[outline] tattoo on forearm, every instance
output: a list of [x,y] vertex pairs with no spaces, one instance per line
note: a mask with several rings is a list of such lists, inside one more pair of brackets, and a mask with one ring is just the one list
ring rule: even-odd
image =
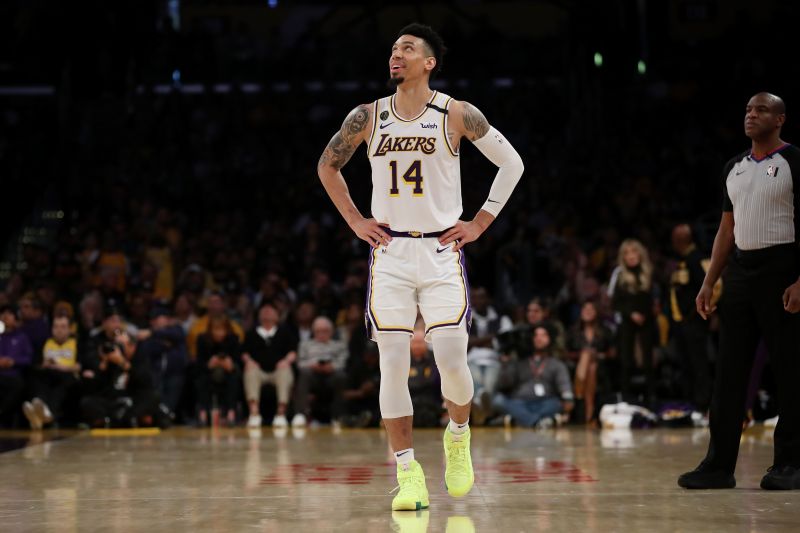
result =
[[332,137],[319,160],[318,167],[329,165],[339,171],[349,160],[358,146],[353,141],[368,125],[371,112],[370,107],[366,105],[361,105],[354,109],[347,117],[343,123],[341,129]]
[[463,119],[466,130],[472,134],[469,136],[470,140],[476,140],[484,136],[489,131],[489,124],[482,112],[472,105],[467,102],[464,102],[463,113]]

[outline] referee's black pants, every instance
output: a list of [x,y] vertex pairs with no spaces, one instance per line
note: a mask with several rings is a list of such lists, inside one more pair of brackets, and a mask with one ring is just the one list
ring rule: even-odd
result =
[[720,323],[720,343],[710,415],[710,445],[704,464],[707,468],[734,473],[741,435],[747,386],[758,342],[763,338],[767,347],[778,390],[778,411],[780,416],[774,437],[774,465],[800,467],[800,392],[796,389],[800,376],[800,314],[791,314],[784,310],[782,297],[786,288],[797,280],[800,273],[800,263],[796,245],[792,244],[751,251],[735,250],[730,259],[723,280],[723,294],[719,303]]

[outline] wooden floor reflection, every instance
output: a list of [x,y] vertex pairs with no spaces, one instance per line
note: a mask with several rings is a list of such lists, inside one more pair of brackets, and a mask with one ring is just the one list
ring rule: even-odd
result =
[[333,531],[378,532],[566,531],[578,533],[598,531],[800,531],[800,492],[765,492],[757,486],[772,457],[771,431],[753,427],[743,438],[736,490],[689,492],[676,487],[676,475],[697,465],[706,448],[707,430],[594,431],[574,428],[535,432],[530,430],[476,429],[473,434],[473,454],[477,485],[467,497],[455,501],[444,490],[440,430],[416,431],[415,454],[425,469],[431,498],[430,510],[414,513],[390,513],[391,492],[396,480],[382,431],[313,429],[278,433],[269,428],[253,432],[242,429],[212,431],[178,428],[153,436],[91,437],[87,432],[30,434],[21,432],[0,434],[0,439],[29,439],[27,447],[0,454],[0,531],[145,531],[149,533],[184,531]]

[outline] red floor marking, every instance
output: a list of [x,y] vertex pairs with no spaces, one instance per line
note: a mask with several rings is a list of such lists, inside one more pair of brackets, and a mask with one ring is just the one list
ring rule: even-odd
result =
[[[277,466],[272,473],[266,476],[260,481],[260,485],[333,484],[361,485],[368,484],[376,478],[394,478],[393,464],[382,463],[378,464],[352,466],[324,464],[294,464]],[[513,460],[494,463],[478,463],[474,465],[477,481],[484,484],[501,483],[532,483],[544,481],[552,481],[576,483],[590,483],[599,481],[574,465],[563,461],[531,462]]]

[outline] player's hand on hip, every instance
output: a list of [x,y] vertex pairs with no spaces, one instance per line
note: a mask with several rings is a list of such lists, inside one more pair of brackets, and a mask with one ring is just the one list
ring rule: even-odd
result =
[[784,309],[790,313],[797,313],[800,309],[800,279],[798,281],[789,286],[784,292],[783,297]]
[[465,222],[459,220],[454,226],[439,238],[439,242],[444,246],[454,241],[453,251],[458,251],[466,244],[474,241],[482,234],[483,230],[476,222],[472,221]]
[[701,288],[696,298],[696,306],[697,312],[701,315],[704,320],[707,320],[708,316],[716,310],[716,306],[711,306],[711,300],[713,289],[713,287],[704,284]]
[[392,239],[385,231],[383,227],[373,218],[363,218],[352,224],[351,228],[358,237],[368,243],[373,247],[377,247],[382,244],[386,247]]

